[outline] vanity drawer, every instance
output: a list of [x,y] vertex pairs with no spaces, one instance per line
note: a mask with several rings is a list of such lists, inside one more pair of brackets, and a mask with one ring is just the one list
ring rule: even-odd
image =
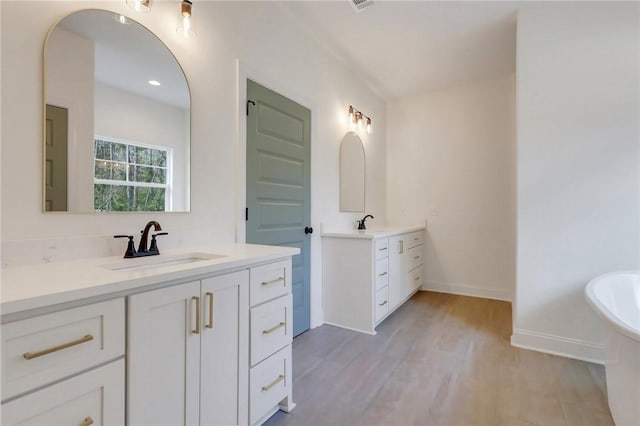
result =
[[7,426],[21,425],[123,425],[125,421],[125,411],[124,384],[125,380],[124,359],[114,362],[21,397],[2,405],[2,424]]
[[291,306],[291,297],[288,295],[251,309],[250,320],[251,337],[250,340],[251,365],[253,366],[285,346],[292,342],[292,327],[289,321]]
[[387,257],[388,257],[388,239],[386,238],[382,238],[380,239],[376,239],[374,244],[375,258],[377,260]]
[[287,272],[287,268],[288,262],[278,262],[262,266],[256,267],[250,269],[250,305],[253,306],[289,293],[290,291],[290,276]]
[[424,278],[424,268],[422,265],[410,271],[410,279],[411,285],[413,290],[417,289],[421,286],[422,286]]
[[378,290],[388,285],[388,273],[389,267],[388,262],[388,258],[384,258],[379,260],[375,262],[375,268],[374,272],[375,282],[375,289]]
[[410,248],[407,252],[409,259],[410,269],[413,269],[423,264],[423,252],[424,246],[420,245]]
[[420,245],[424,244],[424,231],[418,231],[407,234],[405,239],[406,241],[407,248],[411,248]]
[[375,298],[374,321],[377,322],[383,318],[389,311],[388,294],[388,286],[376,291]]
[[281,401],[289,395],[292,378],[288,377],[288,374],[291,370],[291,347],[287,346],[264,361],[255,367],[251,368],[250,375],[250,423],[254,424],[263,417]]
[[2,400],[6,399],[123,355],[125,342],[125,319],[124,298],[79,307],[31,318],[2,325]]

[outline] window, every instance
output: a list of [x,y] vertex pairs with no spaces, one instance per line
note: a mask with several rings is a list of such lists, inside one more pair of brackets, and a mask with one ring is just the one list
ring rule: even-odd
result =
[[109,138],[96,136],[94,148],[94,211],[164,211],[170,209],[170,179],[171,149]]

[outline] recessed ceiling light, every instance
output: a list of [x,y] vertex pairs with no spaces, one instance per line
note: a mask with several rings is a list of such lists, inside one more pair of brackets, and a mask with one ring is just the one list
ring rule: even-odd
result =
[[160,84],[160,82],[156,80],[149,80],[148,83],[153,86],[159,86]]

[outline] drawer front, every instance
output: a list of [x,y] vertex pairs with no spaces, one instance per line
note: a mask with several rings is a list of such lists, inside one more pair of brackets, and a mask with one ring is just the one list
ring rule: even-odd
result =
[[376,260],[374,273],[375,281],[375,289],[378,290],[388,285],[388,273],[389,267],[388,262],[388,258],[384,258],[377,261]]
[[408,252],[410,269],[413,269],[423,264],[423,253],[424,245],[419,245],[409,249]]
[[2,400],[9,398],[99,364],[124,355],[125,325],[124,298],[114,300],[83,306],[2,325],[2,361],[3,365],[2,384]]
[[424,244],[424,231],[417,231],[407,234],[405,237],[407,248],[415,247],[415,246]]
[[424,279],[424,268],[423,266],[419,266],[411,271],[410,274],[410,280],[412,288],[412,290],[415,290],[422,286]]
[[256,267],[250,269],[250,304],[253,306],[289,293],[291,284],[291,277],[289,267],[289,262],[285,261]]
[[24,396],[2,405],[2,424],[8,426],[19,425],[50,425],[54,426],[80,425],[87,426],[91,424],[95,426],[110,425],[123,425],[125,421],[124,402],[124,360],[119,360]]
[[374,319],[376,323],[383,318],[389,311],[388,294],[388,286],[387,286],[376,292],[375,296]]
[[388,257],[388,239],[386,238],[382,238],[380,239],[376,239],[375,242],[374,246],[375,254],[375,259],[378,260],[383,258]]
[[253,366],[285,346],[291,343],[293,330],[292,325],[289,320],[291,316],[291,297],[288,295],[251,309],[250,320],[251,338],[250,342],[251,364]]
[[292,377],[288,377],[291,371],[291,346],[287,346],[255,367],[251,368],[250,375],[250,423],[254,424],[264,416],[281,401],[289,395]]

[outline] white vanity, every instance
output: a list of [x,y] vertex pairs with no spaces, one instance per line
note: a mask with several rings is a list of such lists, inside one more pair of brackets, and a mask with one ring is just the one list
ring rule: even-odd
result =
[[2,424],[147,425],[235,425],[260,424],[279,409],[290,411],[294,406],[292,399],[291,346],[292,338],[291,257],[300,251],[294,248],[233,244],[225,246],[201,248],[194,252],[176,252],[140,259],[101,258],[4,269],[2,275]]
[[425,227],[419,227],[361,231],[353,230],[322,233],[323,259],[323,278],[325,323],[374,335],[376,326],[414,294],[423,284],[423,268]]

